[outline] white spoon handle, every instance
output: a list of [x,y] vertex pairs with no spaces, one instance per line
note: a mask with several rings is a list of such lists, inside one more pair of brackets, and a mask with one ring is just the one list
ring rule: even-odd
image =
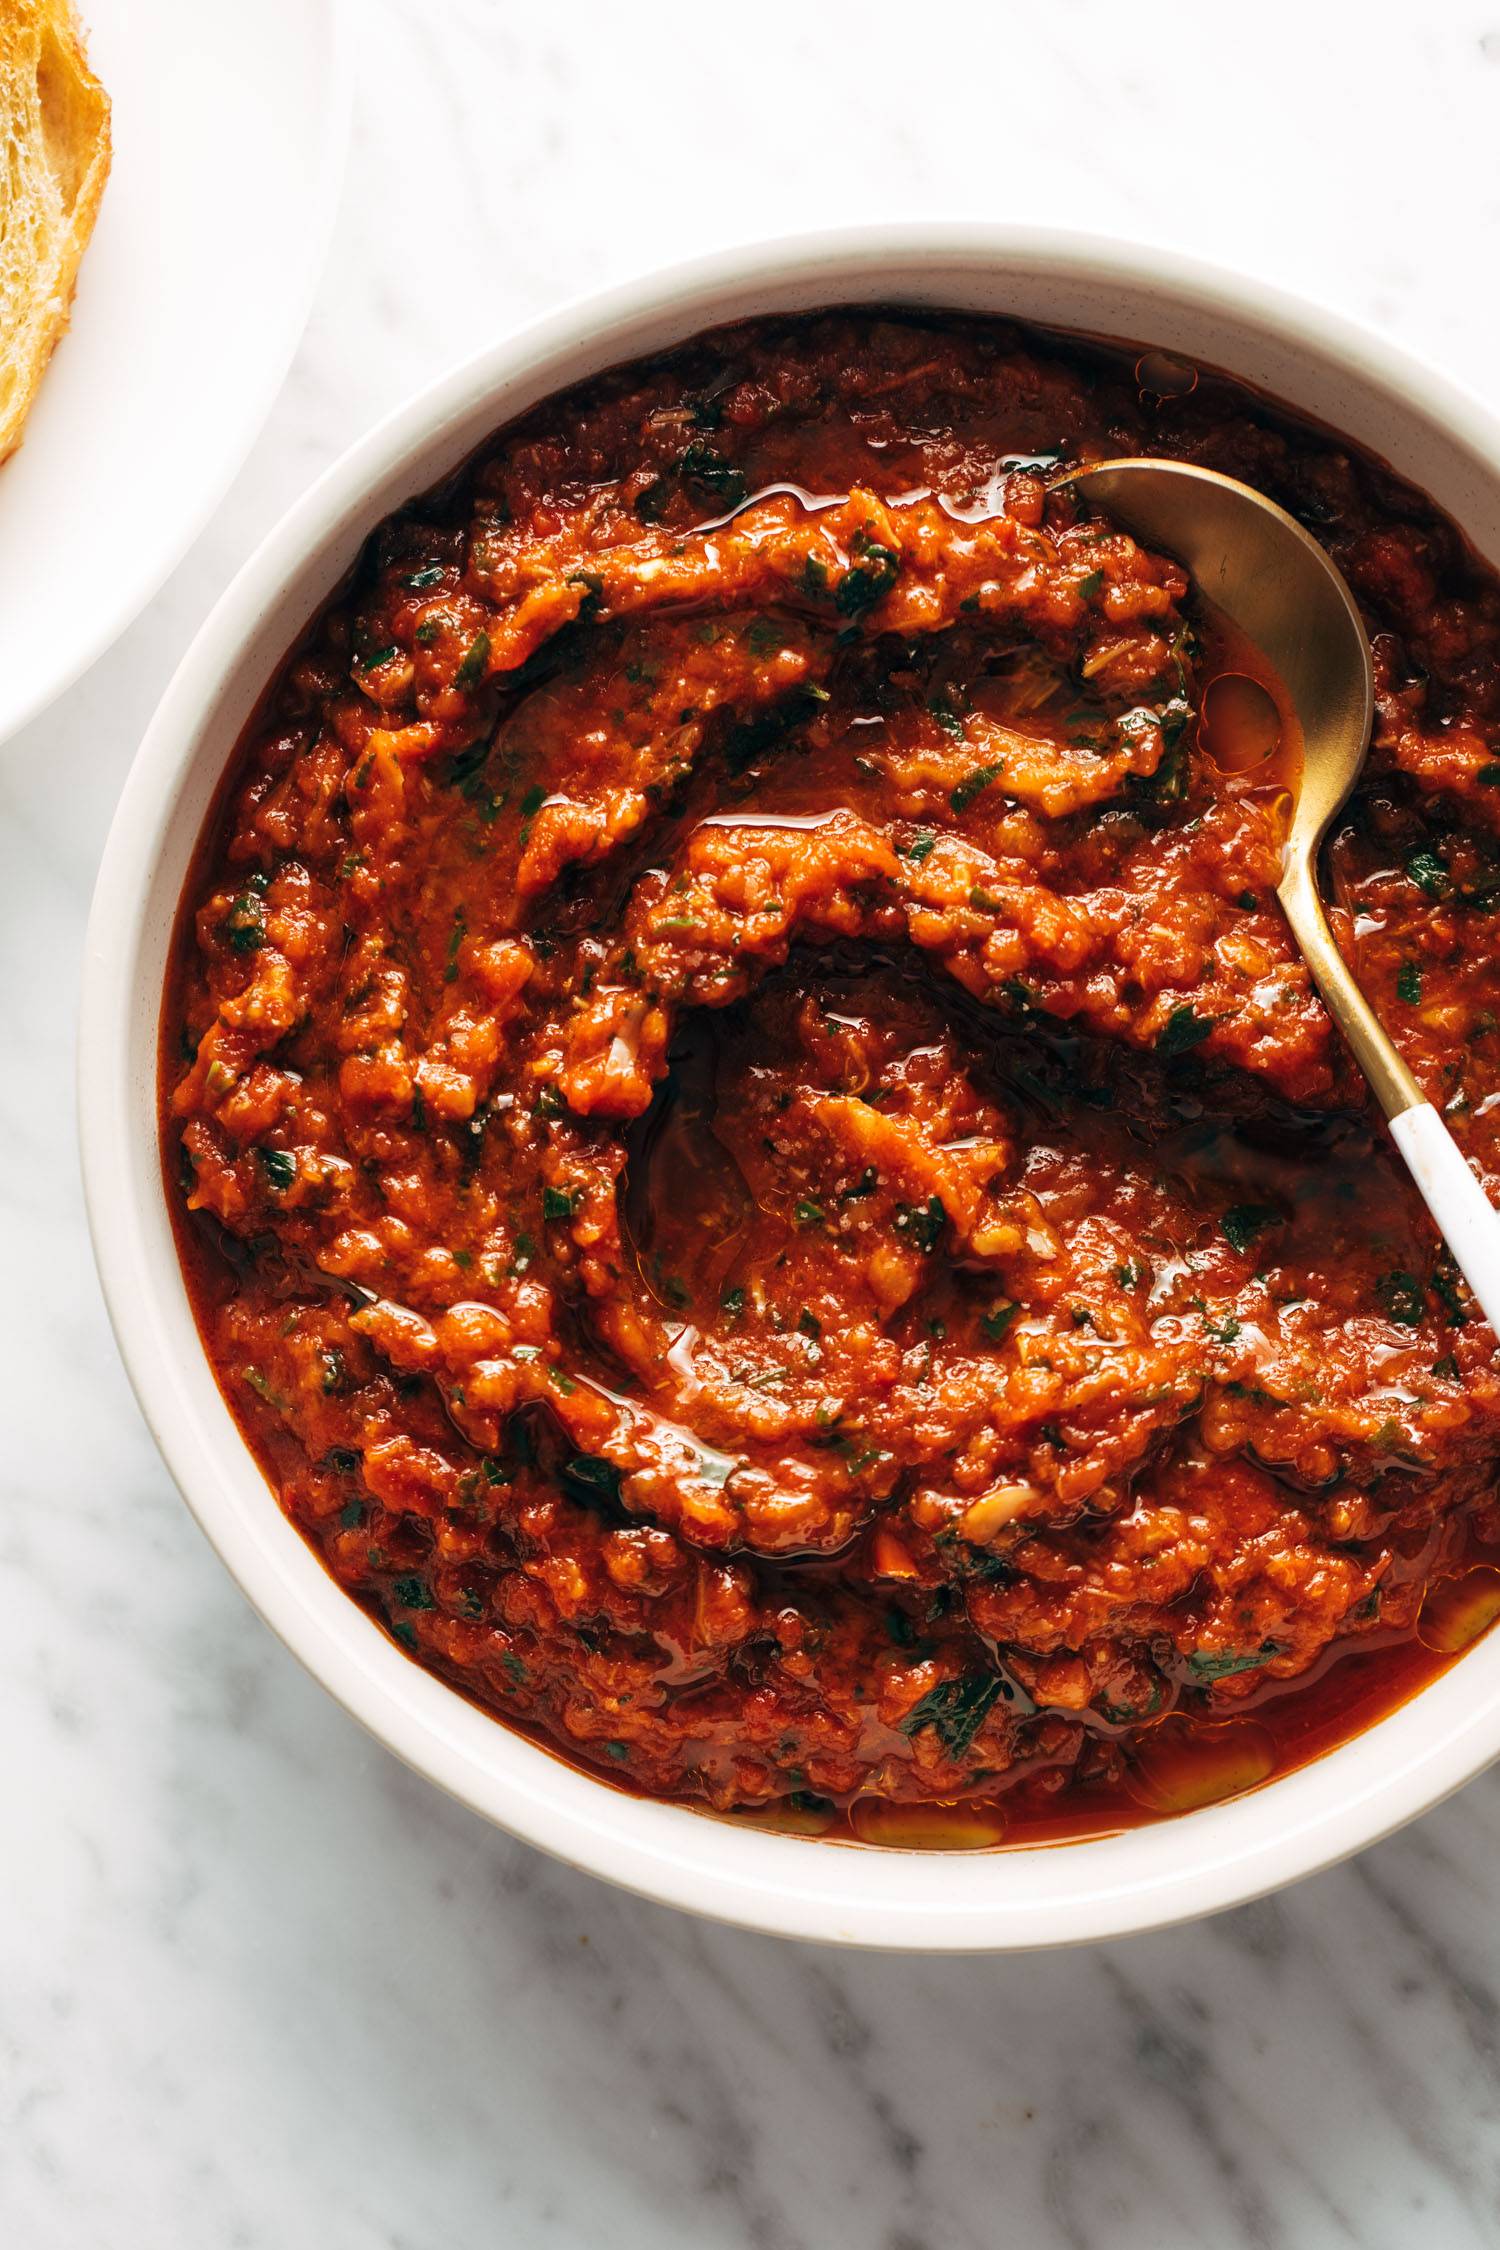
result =
[[1500,1336],[1500,1211],[1495,1210],[1434,1107],[1425,1101],[1390,1118],[1388,1127],[1428,1207],[1492,1328]]

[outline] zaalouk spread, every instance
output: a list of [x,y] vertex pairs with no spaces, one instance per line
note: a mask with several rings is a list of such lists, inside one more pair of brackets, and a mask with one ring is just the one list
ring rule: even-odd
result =
[[1492,1187],[1500,1186],[1500,586],[1429,503],[1333,435],[1297,423],[1226,378],[999,325],[866,312],[730,329],[547,402],[382,528],[275,679],[243,744],[184,901],[163,1043],[164,1138],[206,1347],[284,1509],[338,1581],[420,1661],[502,1718],[615,1782],[691,1803],[874,1840],[972,1843],[1105,1826],[1221,1796],[1337,1739],[1437,1667],[1495,1614],[1500,1385],[1494,1340],[1407,1182],[1297,957],[1273,896],[1297,744],[1273,681],[1200,610],[1179,566],[1077,506],[1058,471],[1122,451],[1188,456],[1255,483],[1326,541],[1365,606],[1380,672],[1377,746],[1329,863],[1340,938],[1411,1064]]

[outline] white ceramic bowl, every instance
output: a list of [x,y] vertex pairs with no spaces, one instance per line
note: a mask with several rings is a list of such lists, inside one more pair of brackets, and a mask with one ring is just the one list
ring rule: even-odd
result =
[[1222,367],[1370,446],[1451,512],[1489,559],[1500,562],[1500,425],[1474,402],[1410,359],[1315,307],[1153,250],[1028,230],[927,226],[816,237],[732,252],[577,304],[499,343],[389,418],[326,473],[248,562],[203,627],[166,693],[130,773],[105,853],[88,936],[81,1025],[81,1131],[86,1191],[98,1262],[118,1340],[147,1421],[191,1509],[248,1598],[310,1671],[393,1752],[483,1815],[565,1860],[656,1899],[763,1930],[810,1939],[921,1951],[1012,1949],[1094,1939],[1170,1923],[1240,1902],[1343,1857],[1433,1804],[1500,1754],[1500,1634],[1484,1641],[1410,1703],[1321,1760],[1235,1801],[1101,1841],[969,1855],[885,1852],[751,1830],[617,1792],[566,1766],[477,1710],[406,1658],[331,1580],[281,1513],[226,1409],[198,1340],[174,1249],[157,1154],[154,1088],[158,1010],[173,914],[199,827],[244,719],[298,630],[350,563],[363,536],[388,510],[435,482],[495,428],[561,386],[730,318],[879,299],[987,312],[1153,344]]

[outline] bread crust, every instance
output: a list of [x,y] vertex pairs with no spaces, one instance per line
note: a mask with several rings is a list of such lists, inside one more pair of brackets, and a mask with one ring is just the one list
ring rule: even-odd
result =
[[51,355],[68,322],[78,269],[91,235],[111,163],[109,98],[89,65],[72,0],[0,0],[0,464],[13,452]]

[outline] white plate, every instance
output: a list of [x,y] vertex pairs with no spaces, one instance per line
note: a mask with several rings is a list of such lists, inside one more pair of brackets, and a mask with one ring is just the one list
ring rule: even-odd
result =
[[279,388],[306,319],[330,228],[347,147],[349,95],[337,0],[83,0],[89,56],[113,103],[114,165],[80,273],[72,320],[41,383],[19,451],[0,471],[0,741],[78,677],[141,610],[200,531],[243,460]]

